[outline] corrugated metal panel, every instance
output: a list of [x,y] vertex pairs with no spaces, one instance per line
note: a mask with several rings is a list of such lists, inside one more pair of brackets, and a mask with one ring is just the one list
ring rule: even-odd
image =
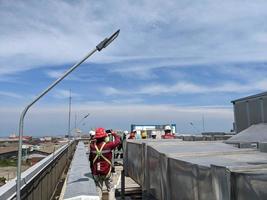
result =
[[147,162],[147,167],[149,168],[147,177],[146,181],[148,181],[149,188],[147,188],[150,194],[154,197],[158,199],[167,199],[163,197],[164,195],[163,190],[164,192],[163,185],[164,187],[163,178],[162,180],[163,173],[167,173],[167,171],[164,172],[162,169],[161,164],[163,164],[164,160],[161,156],[159,152],[150,147],[148,147],[147,150],[148,151],[147,154],[148,157]]
[[231,175],[230,170],[222,166],[217,166],[212,164],[211,166],[212,182],[212,187],[215,195],[215,199],[218,200],[231,200]]
[[253,124],[257,124],[267,122],[267,100],[266,93],[262,94],[264,95],[255,95],[251,97],[243,98],[241,100],[233,101],[234,105],[236,128],[237,133],[247,128],[251,125]]
[[267,170],[265,169],[259,170],[261,169],[258,169],[254,170],[238,171],[233,171],[231,174],[231,182],[232,182],[231,186],[233,191],[232,195],[232,199],[239,200],[251,200],[255,199],[260,200],[266,200],[267,198]]
[[261,111],[261,99],[253,99],[255,100],[251,100],[248,102],[249,106],[250,122],[250,124],[257,124],[262,122]]
[[246,102],[240,102],[239,104],[239,102],[235,104],[235,108],[236,122],[237,132],[239,132],[245,129],[249,126],[248,118],[247,115],[248,115],[247,111],[247,107]]
[[262,100],[263,102],[263,106],[264,118],[264,122],[267,123],[267,98],[263,98]]
[[144,183],[143,178],[144,177],[143,172],[145,168],[144,167],[142,164],[143,164],[143,160],[142,159],[144,158],[142,154],[142,143],[140,142],[141,143],[135,142],[137,143],[129,142],[127,144],[127,159],[126,163],[127,169],[127,174],[135,181],[140,185]]
[[[197,166],[190,163],[181,161],[181,160],[170,158],[169,166],[169,170],[170,174],[169,179],[171,189],[170,194],[171,198],[168,199],[189,199],[194,200],[198,199],[198,184],[196,180],[198,175],[197,174]],[[202,191],[205,192],[207,191]]]

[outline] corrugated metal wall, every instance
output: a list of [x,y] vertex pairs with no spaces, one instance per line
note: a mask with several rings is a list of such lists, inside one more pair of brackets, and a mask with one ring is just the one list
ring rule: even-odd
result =
[[250,99],[239,101],[234,102],[234,110],[235,118],[236,132],[238,133],[247,128],[253,124],[257,124],[265,122],[266,124],[267,120],[267,96],[261,96],[261,97]]
[[246,102],[237,102],[234,106],[235,117],[236,131],[239,132],[242,130],[244,130],[247,126],[248,128],[248,119],[247,115]]
[[250,122],[250,124],[257,124],[262,122],[261,109],[261,99],[255,99],[257,100],[252,100],[248,102],[249,106]]
[[267,123],[267,98],[263,98],[262,102],[263,100],[263,112],[264,122]]

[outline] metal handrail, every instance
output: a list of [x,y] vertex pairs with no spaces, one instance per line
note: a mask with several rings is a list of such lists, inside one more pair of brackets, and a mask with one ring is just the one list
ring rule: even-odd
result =
[[[42,173],[43,169],[44,169],[48,166],[62,154],[68,147],[72,145],[74,141],[70,142],[72,143],[66,144],[57,150],[53,153],[49,155],[42,160],[31,167],[22,173],[21,176],[22,183],[21,188],[22,189],[30,182],[41,173]],[[15,178],[10,181],[9,181],[4,185],[1,187],[0,188],[0,199],[13,199],[16,195],[16,178]]]

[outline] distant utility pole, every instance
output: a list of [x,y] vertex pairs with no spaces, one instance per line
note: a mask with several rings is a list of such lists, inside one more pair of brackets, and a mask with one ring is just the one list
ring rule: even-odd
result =
[[75,128],[74,126],[75,130],[76,132],[77,126],[77,113],[75,113]]
[[204,113],[202,116],[202,122],[203,132],[205,132],[205,124]]
[[71,88],[70,90],[69,93],[70,91],[69,96],[69,109],[68,124],[68,139],[70,139],[71,131],[71,98],[72,100],[71,93]]

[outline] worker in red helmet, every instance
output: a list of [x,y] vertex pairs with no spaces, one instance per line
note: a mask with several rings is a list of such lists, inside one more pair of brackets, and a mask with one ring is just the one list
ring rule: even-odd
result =
[[129,139],[135,139],[136,131],[134,129],[130,134],[128,138]]
[[168,126],[165,126],[164,130],[165,134],[161,136],[163,140],[164,139],[175,139],[175,136],[172,132],[171,126],[167,125]]
[[111,132],[111,134],[115,139],[111,142],[107,142],[106,137],[107,139],[108,135],[105,130],[104,128],[97,128],[95,132],[95,137],[94,135],[95,143],[90,143],[90,154],[89,158],[92,172],[99,194],[101,200],[102,196],[103,184],[105,183],[106,186],[109,193],[109,199],[115,199],[115,194],[114,190],[111,176],[112,162],[112,150],[116,148],[120,143],[120,138],[115,132]]

